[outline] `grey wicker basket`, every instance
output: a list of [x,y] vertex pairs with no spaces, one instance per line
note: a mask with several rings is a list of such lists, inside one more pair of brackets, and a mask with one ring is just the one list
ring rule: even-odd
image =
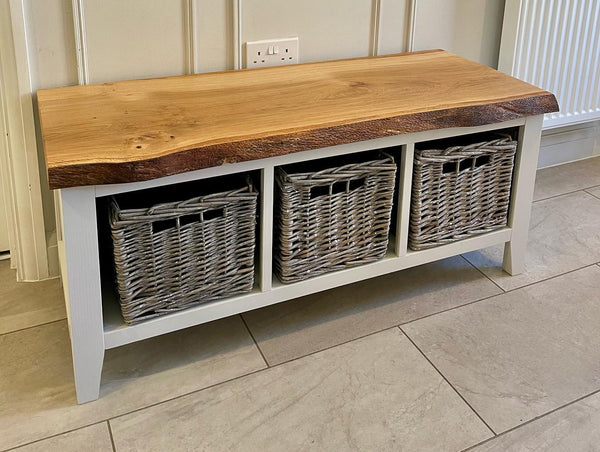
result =
[[249,181],[246,187],[186,200],[155,205],[150,208],[120,209],[117,199],[113,198],[110,205],[110,223],[114,254],[114,266],[123,319],[129,324],[190,307],[200,303],[253,290],[257,193]]
[[277,168],[276,177],[279,202],[276,211],[277,238],[275,246],[274,267],[278,278],[284,283],[290,283],[328,272],[374,261],[381,258],[386,254],[395,180],[396,166],[392,157],[382,153],[377,160],[348,164],[319,171],[301,172],[290,174],[283,168]]
[[455,146],[444,149],[415,149],[409,240],[409,247],[414,250],[421,250],[457,241],[474,235],[492,231],[506,226],[509,205],[512,178],[517,142],[507,135],[493,140],[463,146]]

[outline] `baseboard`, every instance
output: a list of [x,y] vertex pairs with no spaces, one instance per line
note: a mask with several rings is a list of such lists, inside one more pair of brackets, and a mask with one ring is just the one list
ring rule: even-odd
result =
[[543,132],[540,145],[540,153],[538,161],[538,168],[545,168],[600,155],[600,121],[595,121],[578,125],[552,129]]

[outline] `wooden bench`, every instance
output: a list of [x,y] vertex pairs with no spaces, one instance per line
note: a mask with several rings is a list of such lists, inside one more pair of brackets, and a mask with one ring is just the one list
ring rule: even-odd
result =
[[[59,249],[72,346],[77,398],[80,403],[98,399],[104,350],[301,296],[505,242],[504,269],[512,275],[524,271],[524,261],[543,114],[558,110],[554,95],[496,71],[444,51],[434,51],[247,70],[58,88],[37,92],[50,189],[59,189]],[[129,326],[124,324],[109,281],[101,280],[96,204],[98,198],[183,182],[252,171],[260,172],[260,193],[257,284],[253,292],[212,302]],[[382,260],[285,285],[280,283],[272,274],[274,171],[277,166],[399,145],[401,149],[398,178],[397,224],[389,253]],[[423,251],[412,251],[407,247],[413,159],[416,142],[509,128],[519,129],[508,224],[506,228]]]

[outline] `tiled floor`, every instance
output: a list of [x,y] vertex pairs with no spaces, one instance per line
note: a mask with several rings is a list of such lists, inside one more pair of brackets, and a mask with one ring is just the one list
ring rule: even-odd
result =
[[0,264],[0,450],[38,451],[323,450],[489,451],[553,450],[558,451],[600,450],[600,265],[600,158],[539,171],[525,274],[513,278],[500,271],[501,249],[491,248],[199,326],[106,352],[100,400],[79,406],[75,402],[68,334],[58,281],[16,284],[6,261]]

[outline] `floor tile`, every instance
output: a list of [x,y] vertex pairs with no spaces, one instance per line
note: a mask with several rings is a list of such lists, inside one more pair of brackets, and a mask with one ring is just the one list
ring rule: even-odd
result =
[[600,200],[585,192],[577,192],[537,202],[533,205],[526,259],[525,273],[512,277],[502,270],[502,262],[503,246],[497,246],[463,255],[505,290],[510,290],[595,263],[600,261]]
[[66,314],[61,284],[59,279],[55,279],[38,282],[16,282],[16,272],[10,268],[9,260],[0,261],[0,334],[1,334],[66,318]]
[[246,313],[244,317],[268,362],[273,365],[295,358],[421,317],[502,292],[498,288],[462,258],[458,256],[440,262],[422,266],[304,297]]
[[352,342],[184,397],[112,420],[111,425],[117,451],[199,450],[203,451],[238,450],[250,451],[315,450],[404,450],[409,451],[460,450],[492,435],[484,425],[396,327]]
[[600,321],[600,267],[595,265],[477,303],[420,320],[402,327],[405,332],[493,429],[497,434],[592,392],[600,388],[600,336],[598,328]]
[[534,195],[534,200],[538,200],[600,185],[600,157],[596,157],[575,162],[538,170],[536,180]]
[[0,450],[26,443],[87,425],[234,378],[265,367],[264,361],[242,322],[240,317],[236,316],[108,351],[105,357],[100,400],[82,405],[76,406],[67,323],[62,321],[9,334],[0,337],[0,407]]
[[587,192],[598,198],[600,198],[600,186],[598,186],[586,190],[586,192]]
[[600,445],[600,394],[596,394],[582,400],[516,429],[470,450],[472,452],[512,452],[531,451],[560,452],[597,451]]
[[51,452],[55,451],[66,452],[79,452],[83,451],[104,452],[112,452],[113,450],[107,423],[103,423],[97,424],[30,444],[13,450],[15,452]]

